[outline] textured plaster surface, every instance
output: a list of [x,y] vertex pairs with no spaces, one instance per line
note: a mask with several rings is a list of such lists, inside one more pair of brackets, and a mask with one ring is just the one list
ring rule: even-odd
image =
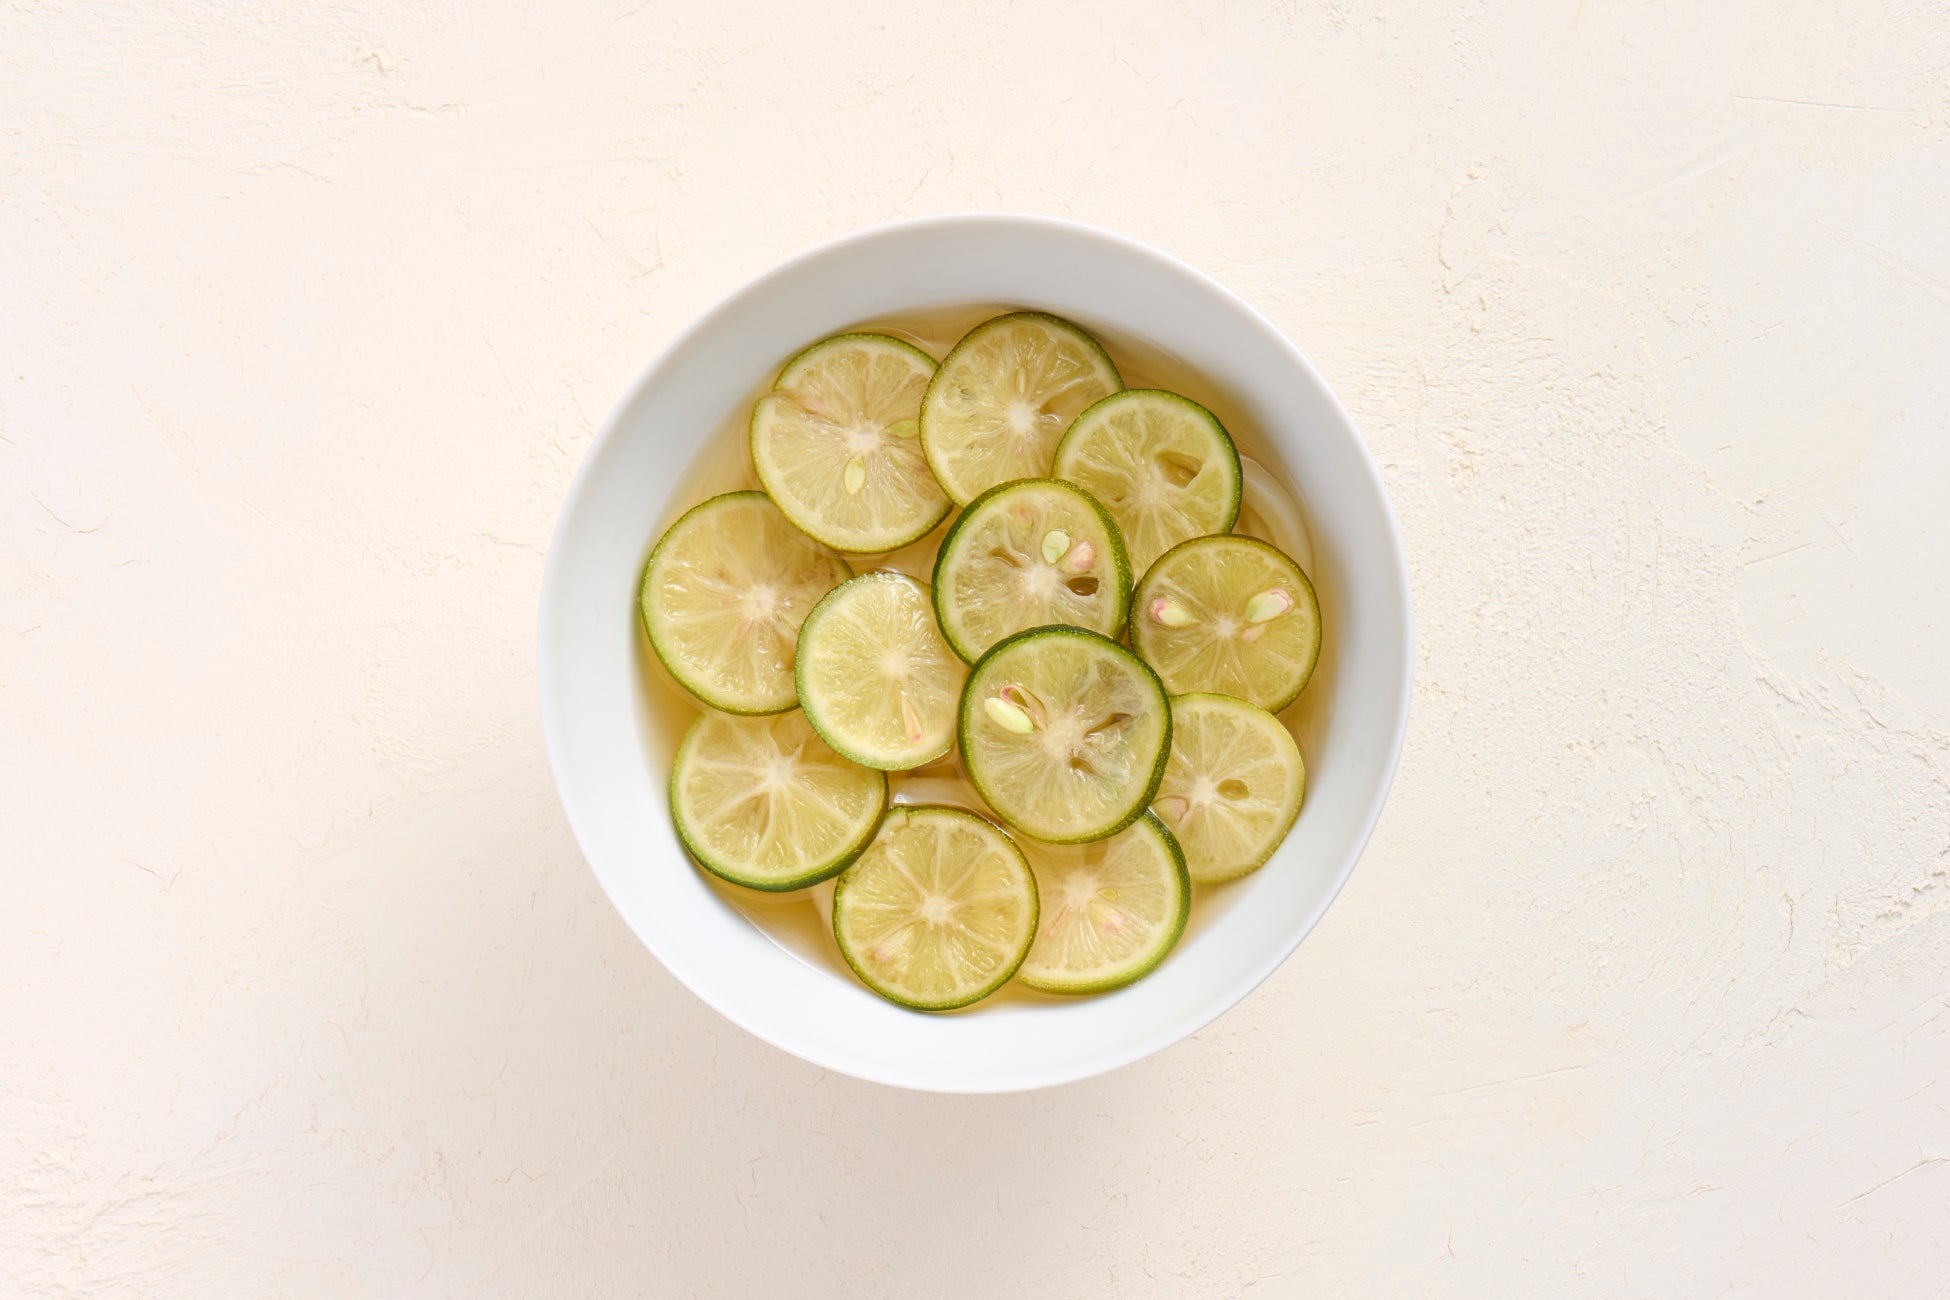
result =
[[[0,32],[0,1296],[1022,1295],[1942,1296],[1950,1282],[1950,513],[1950,13],[1929,2],[1008,5],[7,2]],[[549,528],[591,432],[646,358],[720,294],[811,243],[901,215],[995,207],[1075,216],[1163,246],[1235,286],[1308,352],[1351,408],[1384,472],[1406,536],[1419,624],[1416,700],[1399,782],[1371,849],[1327,921],[1263,989],[1195,1039],[1110,1077],[1041,1094],[983,1099],[899,1094],[819,1072],[743,1035],[681,990],[623,929],[576,852],[550,788],[533,700],[532,619]]]

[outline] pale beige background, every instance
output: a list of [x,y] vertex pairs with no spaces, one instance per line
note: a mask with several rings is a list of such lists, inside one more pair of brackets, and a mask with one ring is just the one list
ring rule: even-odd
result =
[[[1950,551],[1950,16],[1936,3],[1006,4],[11,3],[0,9],[0,1294],[11,1296],[1943,1296],[1950,1285],[1950,686],[1943,578]],[[812,243],[900,215],[996,207],[1076,216],[1163,246],[1235,286],[1312,355],[1363,427],[1402,518],[1420,622],[1415,708],[1397,789],[1362,868],[1318,932],[1264,989],[1197,1038],[1111,1077],[1034,1096],[942,1099],[861,1085],[785,1058],[707,1012],[631,940],[579,859],[550,790],[532,687],[532,612],[554,512],[596,425],[672,332],[744,279]]]

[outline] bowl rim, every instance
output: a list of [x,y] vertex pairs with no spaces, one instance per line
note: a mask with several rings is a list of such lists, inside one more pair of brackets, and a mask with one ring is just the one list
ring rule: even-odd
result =
[[[749,279],[716,300],[664,343],[616,400],[604,422],[584,450],[552,530],[537,607],[537,681],[544,745],[557,797],[586,866],[623,922],[664,969],[717,1015],[773,1047],[816,1066],[870,1082],[924,1092],[975,1094],[1021,1092],[1083,1080],[1122,1068],[1177,1043],[1215,1022],[1271,977],[1309,935],[1336,900],[1369,845],[1398,771],[1411,705],[1415,648],[1412,593],[1398,520],[1375,460],[1351,415],[1308,358],[1252,304],[1218,280],[1177,257],[1132,238],[1072,219],[1027,213],[967,211],[898,219],[868,226],[811,246]],[[1384,753],[1383,772],[1358,820],[1359,835],[1316,906],[1295,924],[1288,939],[1197,1008],[1076,1067],[1026,1068],[959,1086],[954,1082],[919,1082],[826,1059],[752,1029],[679,964],[660,952],[616,899],[590,859],[584,830],[558,775],[566,740],[561,708],[555,697],[556,666],[548,632],[562,588],[562,540],[592,484],[601,449],[620,434],[621,423],[675,354],[738,307],[809,264],[854,246],[898,234],[956,231],[985,227],[1049,233],[1101,243],[1192,283],[1220,299],[1263,331],[1279,353],[1311,382],[1352,435],[1365,485],[1377,503],[1390,547],[1388,566],[1403,615],[1401,672]]]

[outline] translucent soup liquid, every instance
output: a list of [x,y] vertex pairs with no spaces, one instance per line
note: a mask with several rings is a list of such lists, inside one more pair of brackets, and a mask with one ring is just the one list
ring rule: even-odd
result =
[[[1315,702],[1329,698],[1333,663],[1332,601],[1315,569],[1305,507],[1259,428],[1222,392],[1168,352],[1113,332],[1086,326],[1109,352],[1127,388],[1160,388],[1188,396],[1214,412],[1234,440],[1246,475],[1241,509],[1234,531],[1268,541],[1294,558],[1315,583],[1323,608],[1323,648],[1314,677],[1297,702],[1280,715],[1310,761],[1317,722]],[[781,947],[811,965],[851,980],[829,928],[832,883],[777,895],[746,890],[699,871],[724,900]],[[770,388],[776,367],[754,377],[751,392],[724,417],[685,472],[659,524],[658,535],[691,507],[719,493],[761,488],[749,457],[748,428],[752,404]],[[685,731],[704,708],[667,675],[637,620],[637,646],[655,769],[665,774]],[[915,343],[939,361],[972,326],[1020,307],[995,303],[961,305],[860,322],[848,328],[885,333]],[[894,803],[951,805],[994,817],[962,773],[953,749],[943,759],[911,772],[888,774]],[[845,556],[854,573],[893,569],[929,583],[934,556],[954,516],[917,543],[880,556]],[[1229,906],[1245,881],[1195,886],[1191,915],[1181,945],[1189,944]],[[968,1010],[975,1012],[1004,1000],[1025,1002],[1061,1000],[1012,983]]]

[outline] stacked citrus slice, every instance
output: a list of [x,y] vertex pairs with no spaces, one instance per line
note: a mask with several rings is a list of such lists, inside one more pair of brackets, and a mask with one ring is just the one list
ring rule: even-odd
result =
[[[1229,433],[1204,405],[1163,389],[1127,389],[1105,349],[1072,322],[1019,311],[977,324],[941,361],[892,332],[851,332],[820,341],[790,359],[751,410],[748,451],[760,490],[716,495],[676,519],[651,551],[639,595],[648,644],[671,678],[704,706],[677,748],[668,792],[678,838],[703,869],[739,887],[782,894],[817,887],[839,957],[867,988],[902,1006],[934,1013],[966,1007],[1011,982],[1046,994],[1079,995],[1119,988],[1158,968],[1185,932],[1197,884],[1242,876],[1267,862],[1300,816],[1306,767],[1282,711],[1302,693],[1321,651],[1320,609],[1308,576],[1270,543],[1234,534],[1246,476]],[[960,513],[930,556],[919,545],[959,503]]]

